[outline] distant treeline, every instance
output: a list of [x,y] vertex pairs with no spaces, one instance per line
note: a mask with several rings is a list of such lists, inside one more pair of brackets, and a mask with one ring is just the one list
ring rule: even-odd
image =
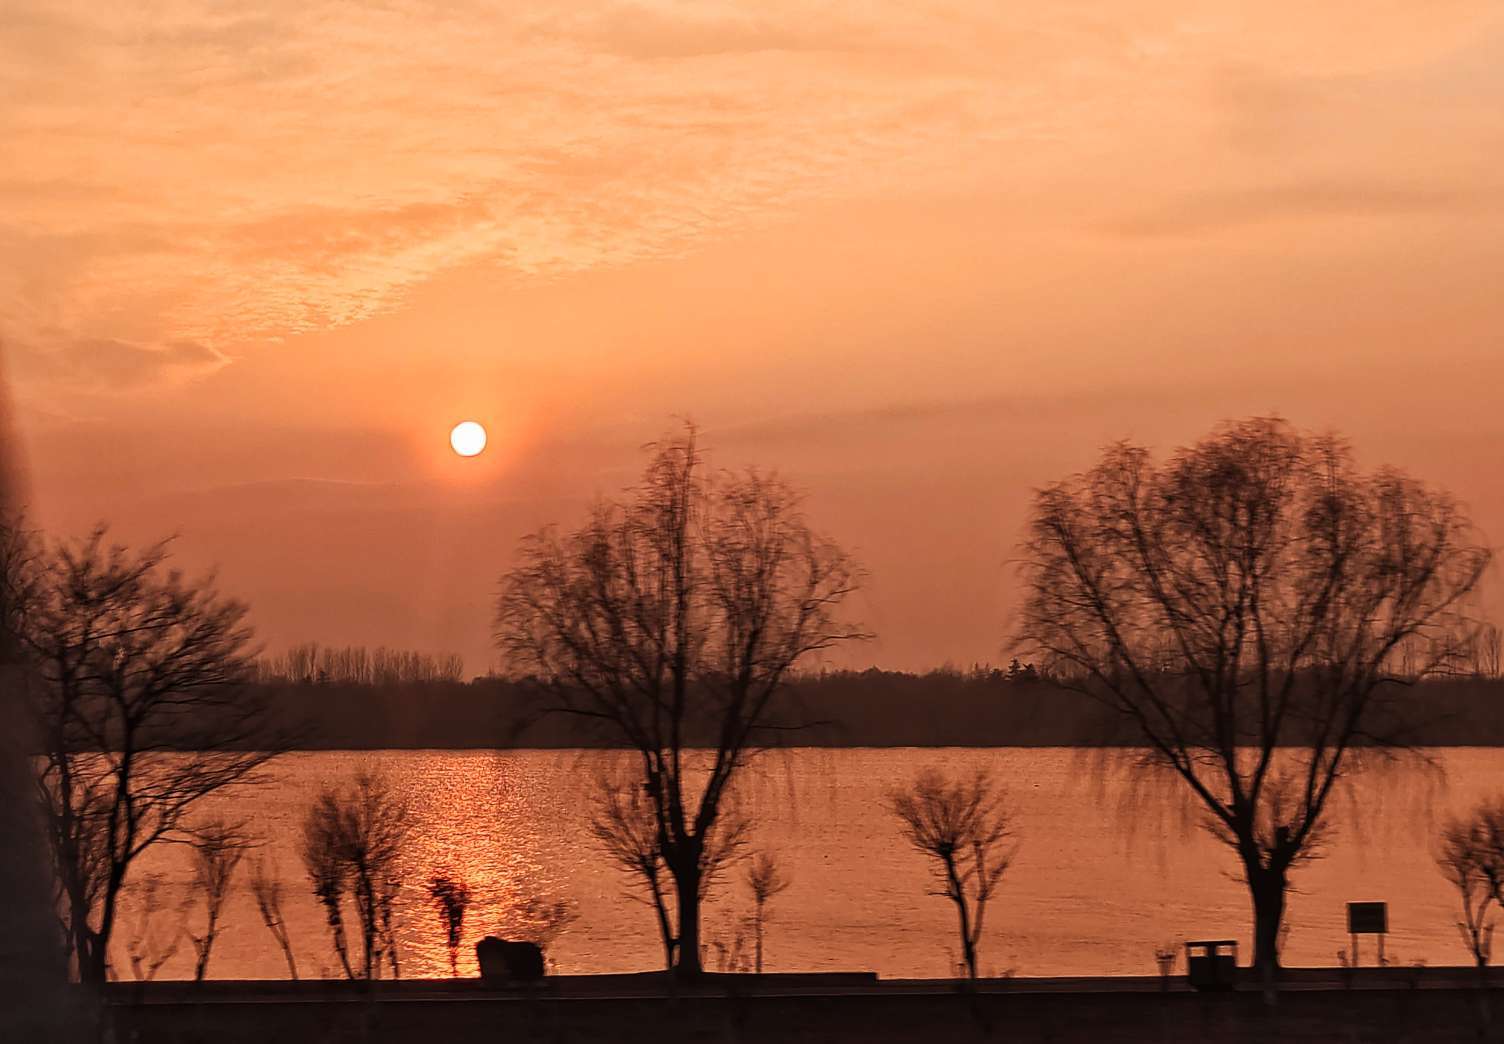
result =
[[309,642],[292,647],[284,654],[259,659],[256,664],[256,681],[264,685],[293,685],[394,686],[461,682],[464,677],[463,659],[457,654],[434,654],[381,647],[370,649],[364,646],[331,647]]
[[[1129,746],[1136,734],[1127,722],[1091,699],[1043,683],[1027,666],[1011,669],[939,670],[921,674],[876,670],[831,672],[797,679],[786,690],[767,741],[773,745],[850,747],[951,746]],[[281,723],[298,728],[306,749],[541,748],[610,746],[581,719],[539,714],[537,696],[523,683],[479,677],[472,681],[413,681],[394,684],[270,683],[261,687]],[[1504,746],[1504,680],[1472,678],[1424,682],[1402,693],[1406,720],[1418,723],[1412,737],[1419,744],[1441,746]]]

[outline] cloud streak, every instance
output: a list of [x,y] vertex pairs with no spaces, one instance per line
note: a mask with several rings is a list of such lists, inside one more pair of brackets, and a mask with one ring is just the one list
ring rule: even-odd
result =
[[1367,183],[1308,182],[1282,185],[1255,186],[1239,190],[1188,196],[1171,205],[1118,222],[1111,230],[1130,237],[1172,237],[1224,231],[1254,224],[1315,219],[1419,217],[1470,215],[1491,206],[1490,197],[1458,188]]
[[24,377],[62,383],[89,390],[127,390],[164,381],[184,379],[211,373],[229,363],[228,358],[214,348],[189,340],[157,345],[147,345],[106,338],[94,338],[56,344],[43,348],[23,345],[18,353],[19,370]]
[[[868,5],[609,3],[495,7],[478,3],[353,5],[326,0],[223,3],[165,0],[144,13],[134,5],[16,0],[0,33],[0,128],[14,162],[0,185],[0,246],[12,261],[0,275],[0,333],[50,364],[36,368],[54,380],[99,384],[213,369],[224,359],[179,361],[170,345],[192,342],[216,353],[362,320],[395,306],[414,288],[453,268],[483,262],[519,279],[676,256],[814,201],[945,190],[992,181],[1099,188],[1082,170],[1133,170],[1140,131],[1146,155],[1169,132],[1183,145],[1216,102],[1211,55],[1299,79],[1374,76],[1457,49],[1482,24],[1489,5],[1456,0],[1417,33],[1403,5],[1365,5],[1359,42],[1340,11],[1307,33],[1292,33],[1283,7],[1253,16],[1168,0],[1135,6],[1132,19],[1082,2],[1004,11],[991,4],[916,4],[877,13]],[[1309,190],[1220,187],[1136,221],[1139,233],[1322,207]],[[1102,204],[1065,201],[1063,215]]]

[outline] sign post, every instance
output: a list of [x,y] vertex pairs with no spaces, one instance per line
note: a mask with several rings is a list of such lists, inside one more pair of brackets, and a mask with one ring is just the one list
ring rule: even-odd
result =
[[1359,965],[1358,935],[1378,935],[1378,961],[1381,966],[1385,963],[1384,950],[1384,942],[1387,931],[1387,904],[1383,902],[1348,902],[1347,907],[1348,930],[1351,938],[1353,968]]

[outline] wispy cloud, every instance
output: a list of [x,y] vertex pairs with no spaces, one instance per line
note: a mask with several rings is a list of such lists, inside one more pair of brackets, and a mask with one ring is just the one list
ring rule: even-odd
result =
[[1317,218],[1387,218],[1409,216],[1471,215],[1504,202],[1466,189],[1439,186],[1320,181],[1259,186],[1220,192],[1189,195],[1159,209],[1112,223],[1111,230],[1127,236],[1167,237],[1228,230],[1256,223],[1302,221]]
[[[1291,75],[1361,75],[1460,47],[1491,5],[1452,0],[1418,32],[1404,5],[1364,5],[1362,40],[1349,40],[1352,18],[1322,16],[1315,30],[1290,34],[1289,11],[1246,16],[1178,0],[1160,0],[1114,14],[1093,4],[1019,5],[923,3],[878,10],[867,4],[596,2],[543,5],[403,2],[361,5],[323,0],[167,0],[144,7],[77,0],[13,0],[0,30],[0,122],[9,168],[0,181],[0,333],[49,363],[51,379],[105,383],[118,371],[142,380],[222,363],[176,361],[171,344],[194,343],[214,351],[360,320],[390,307],[414,287],[453,267],[484,260],[519,278],[680,255],[719,235],[757,225],[811,200],[927,190],[1005,176],[1080,185],[1084,170],[1118,173],[1104,160],[1158,147],[1152,132],[1198,133],[1185,98],[1210,98],[1208,54]],[[1192,222],[1301,203],[1267,188],[1230,196],[1223,185],[1190,205]],[[1167,212],[1140,225],[1185,222]]]
[[52,344],[41,348],[31,345],[18,346],[18,369],[23,377],[64,383],[91,390],[117,390],[134,388],[164,380],[188,378],[213,372],[230,361],[217,350],[197,342],[183,341],[148,345],[107,338],[92,338]]

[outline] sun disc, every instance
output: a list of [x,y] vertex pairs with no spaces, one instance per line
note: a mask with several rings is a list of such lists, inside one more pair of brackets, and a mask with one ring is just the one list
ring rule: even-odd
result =
[[487,442],[487,434],[483,426],[473,421],[463,421],[452,428],[450,435],[450,444],[456,454],[465,457],[474,457],[483,451]]

